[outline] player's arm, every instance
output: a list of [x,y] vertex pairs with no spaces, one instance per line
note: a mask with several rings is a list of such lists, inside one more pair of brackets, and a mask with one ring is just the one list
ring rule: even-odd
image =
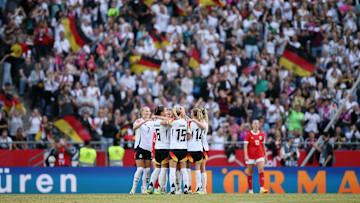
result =
[[190,119],[189,122],[194,122],[203,130],[205,130],[206,129],[206,125],[201,122],[197,121],[199,120],[194,119]]
[[140,121],[140,119],[137,119],[134,124],[133,126],[133,130],[135,130],[139,128],[140,126],[141,128],[141,124],[142,125],[148,121],[150,121],[148,119],[146,120]]

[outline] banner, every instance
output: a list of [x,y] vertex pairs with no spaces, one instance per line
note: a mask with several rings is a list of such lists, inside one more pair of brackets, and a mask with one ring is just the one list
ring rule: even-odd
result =
[[[41,193],[128,193],[132,186],[133,175],[136,170],[136,167],[87,167],[81,168],[59,167],[55,168],[41,167],[2,167],[0,170],[0,193],[13,193],[17,194],[26,193],[36,194]],[[359,179],[360,177],[360,168],[344,168],[340,167],[326,168],[317,168],[313,167],[299,168],[281,167],[283,168],[266,168],[264,173],[265,185],[272,193],[360,193]],[[207,189],[208,193],[246,193],[248,188],[247,181],[246,168],[242,167],[207,167]],[[258,175],[256,172],[253,177],[254,192],[259,192]],[[195,174],[192,170],[192,185],[195,185]],[[140,193],[141,180],[137,188],[137,193]]]

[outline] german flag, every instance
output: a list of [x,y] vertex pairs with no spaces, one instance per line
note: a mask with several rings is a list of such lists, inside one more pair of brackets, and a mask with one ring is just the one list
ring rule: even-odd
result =
[[[140,58],[134,62],[131,66],[131,71],[135,73],[141,73],[145,71],[146,70],[152,70],[160,72],[161,64],[161,60],[159,60],[145,56],[139,56],[141,57],[133,56],[135,58]],[[130,60],[131,62],[131,59]]]
[[150,7],[155,1],[156,0],[141,0],[141,2]]
[[193,49],[190,54],[189,66],[194,69],[199,67],[200,65],[200,60],[199,51],[198,53],[197,49]]
[[315,60],[308,54],[301,50],[289,45],[287,45],[285,50],[280,58],[280,65],[301,76],[310,76],[314,70],[315,68]]
[[155,48],[159,49],[160,48],[164,46],[169,46],[170,44],[170,42],[164,37],[158,34],[157,34],[156,30],[152,30],[149,35],[150,35],[150,36],[154,42],[155,46]]
[[29,48],[26,43],[17,43],[13,45],[12,45],[10,49],[11,51],[10,56],[17,58],[19,58],[22,54],[27,52],[29,49]]
[[65,18],[61,20],[61,22],[64,28],[64,31],[65,35],[69,42],[73,51],[78,51],[78,49],[82,47],[86,44],[91,43],[91,40],[85,35],[81,29],[80,25],[74,17],[70,18]]
[[224,1],[216,0],[199,0],[199,4],[200,2],[201,6],[205,7],[206,6],[217,6],[221,7],[225,6],[226,3]]
[[22,103],[18,101],[19,100],[11,95],[9,95],[2,93],[0,93],[0,101],[3,105],[3,109],[8,113],[9,113],[14,104],[15,106],[15,108],[19,111],[23,111],[24,108],[23,107]]
[[177,12],[179,16],[185,16],[183,17],[187,16],[187,12],[185,10],[182,6],[178,4],[174,4],[175,8],[175,9]]
[[58,129],[66,135],[73,139],[76,142],[82,142],[86,140],[91,140],[91,137],[88,131],[87,130],[75,117],[71,116],[67,116],[63,118],[58,120],[53,123]]

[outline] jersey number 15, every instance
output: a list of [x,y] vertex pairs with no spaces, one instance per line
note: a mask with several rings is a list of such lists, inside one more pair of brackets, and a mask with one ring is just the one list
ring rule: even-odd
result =
[[178,142],[184,142],[186,139],[186,129],[177,129],[176,131],[178,135],[177,134],[177,138]]

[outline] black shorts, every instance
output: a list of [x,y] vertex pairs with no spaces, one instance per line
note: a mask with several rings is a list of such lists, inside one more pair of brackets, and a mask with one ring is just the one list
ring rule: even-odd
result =
[[169,150],[165,149],[155,149],[155,163],[159,165],[163,164],[167,164],[169,160]]
[[187,157],[187,150],[185,149],[174,149],[169,151],[169,159],[171,159],[175,161],[176,162],[184,162],[188,160]]
[[197,152],[188,152],[188,160],[192,163],[200,163],[202,162],[204,157],[203,152],[199,151],[195,151]]
[[139,147],[135,149],[135,160],[142,160],[140,159],[146,160],[150,160],[152,159],[151,152],[143,149]]

